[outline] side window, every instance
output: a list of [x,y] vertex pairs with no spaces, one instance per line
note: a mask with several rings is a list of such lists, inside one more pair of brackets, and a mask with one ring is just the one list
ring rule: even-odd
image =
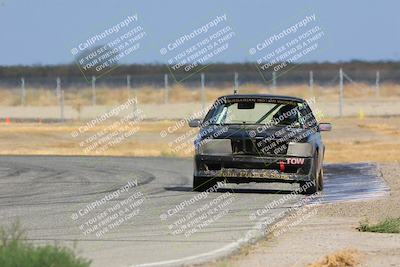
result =
[[318,124],[310,108],[306,105],[302,103],[299,110],[300,112],[300,121],[302,125],[306,128],[311,128],[317,126]]
[[220,119],[219,116],[221,112],[221,108],[222,110],[224,107],[224,105],[218,105],[209,110],[206,115],[203,121],[203,123],[208,124],[212,124],[216,123],[216,121]]

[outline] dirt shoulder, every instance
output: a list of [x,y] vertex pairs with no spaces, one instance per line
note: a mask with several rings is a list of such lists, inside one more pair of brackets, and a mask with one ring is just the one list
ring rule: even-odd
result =
[[245,248],[237,255],[204,265],[208,267],[225,266],[245,267],[243,266],[302,267],[319,260],[326,255],[342,250],[349,250],[356,249],[359,253],[359,266],[367,267],[385,267],[400,266],[400,234],[363,233],[356,230],[360,221],[367,219],[372,223],[387,217],[400,217],[400,183],[399,178],[400,164],[386,164],[380,166],[383,178],[391,188],[390,195],[386,198],[360,202],[350,202],[331,204],[327,204],[317,207],[315,211],[298,225],[279,235],[273,232],[269,234],[266,239],[254,245]]

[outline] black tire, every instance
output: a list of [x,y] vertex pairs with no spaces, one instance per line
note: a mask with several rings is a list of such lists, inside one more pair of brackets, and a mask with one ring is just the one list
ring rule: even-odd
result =
[[323,176],[324,178],[323,172],[323,168],[321,167],[318,177],[318,191],[322,191],[324,186],[324,182],[323,179],[324,181]]
[[313,160],[312,175],[311,181],[301,182],[300,183],[300,187],[303,188],[302,193],[302,194],[309,195],[314,194],[320,190],[321,186],[319,183],[321,178],[320,177],[320,172],[317,174],[318,165],[317,167],[318,160],[318,154],[316,153]]
[[305,189],[301,191],[303,195],[304,194],[307,195],[311,195],[316,193],[318,189],[317,181],[315,180],[311,181],[305,182],[300,182],[300,187]]
[[193,191],[199,192],[203,192],[212,187],[216,184],[216,182],[215,178],[211,177],[202,178],[204,177],[198,177],[194,176],[193,179]]

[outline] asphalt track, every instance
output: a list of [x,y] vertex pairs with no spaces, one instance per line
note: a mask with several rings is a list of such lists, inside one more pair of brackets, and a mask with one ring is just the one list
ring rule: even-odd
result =
[[[26,230],[28,239],[36,243],[56,243],[71,246],[76,245],[80,255],[94,260],[92,266],[116,267],[125,266],[161,266],[200,262],[230,253],[244,243],[262,237],[264,231],[259,230],[257,222],[264,222],[272,218],[279,219],[281,215],[291,211],[291,207],[303,199],[302,195],[295,195],[270,209],[264,209],[268,204],[275,203],[291,193],[298,185],[280,184],[270,184],[228,185],[200,199],[200,194],[191,191],[192,175],[192,160],[170,158],[80,157],[20,156],[1,156],[0,161],[0,218],[2,225],[8,225],[18,220]],[[387,194],[388,189],[379,174],[379,170],[374,163],[330,165],[325,166],[325,189],[320,199],[322,203],[360,200],[368,198],[383,197]],[[130,182],[134,184],[137,180],[137,185],[130,188],[111,199],[86,212],[82,212],[91,203],[103,199]],[[100,235],[98,231],[106,228],[110,230]],[[185,206],[181,209],[175,207],[180,204]],[[123,222],[117,223],[120,218],[124,218]]]

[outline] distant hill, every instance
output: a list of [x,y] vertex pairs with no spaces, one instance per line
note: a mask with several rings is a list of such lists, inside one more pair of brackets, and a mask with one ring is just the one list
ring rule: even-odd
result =
[[[277,81],[281,84],[307,83],[309,79],[309,72],[313,70],[314,82],[322,84],[333,82],[337,79],[339,68],[343,68],[344,72],[357,82],[374,83],[376,76],[376,72],[380,71],[380,78],[381,82],[400,83],[400,62],[374,62],[352,61],[350,62],[293,64],[289,65],[280,71],[276,72]],[[60,77],[64,86],[86,86],[93,75],[97,75],[95,71],[85,71],[85,77],[76,65],[71,64],[69,65],[33,66],[0,66],[0,86],[18,86],[20,82],[21,76],[25,78],[27,84],[43,86],[44,87],[53,86],[56,77]],[[102,83],[107,85],[122,86],[126,85],[126,76],[131,74],[132,85],[142,85],[146,84],[160,86],[164,85],[164,74],[169,74],[169,84],[180,82],[190,85],[192,83],[198,83],[199,79],[199,73],[187,73],[181,70],[172,72],[170,66],[159,64],[134,64],[130,65],[120,65],[115,68],[97,80],[98,83]],[[238,72],[240,83],[264,83],[268,84],[272,82],[272,67],[261,73],[254,63],[236,64],[218,64],[220,63],[206,66],[199,66],[206,75],[206,81],[208,84],[219,85],[232,82],[234,72]]]

